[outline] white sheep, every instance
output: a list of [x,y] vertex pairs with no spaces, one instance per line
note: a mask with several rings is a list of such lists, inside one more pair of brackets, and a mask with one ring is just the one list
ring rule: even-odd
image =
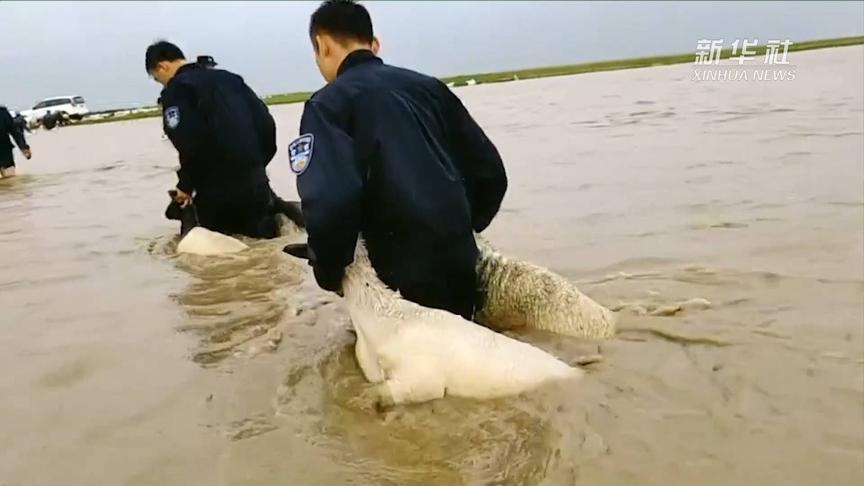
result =
[[491,329],[504,330],[523,328],[538,329],[578,338],[597,339],[612,338],[615,333],[615,318],[612,312],[583,294],[567,279],[539,266],[501,255],[484,239],[477,234],[476,239],[480,253],[478,273],[481,301],[475,320]]
[[484,399],[515,395],[555,380],[581,378],[583,371],[568,365],[542,350],[485,328],[449,312],[424,307],[403,298],[380,281],[361,243],[357,249],[354,262],[346,268],[343,284],[344,299],[357,335],[355,351],[358,362],[368,381],[379,384],[378,391],[383,404],[398,404],[424,402],[448,395]]
[[[346,268],[342,293],[357,336],[355,352],[358,363],[368,381],[378,384],[379,401],[385,405],[425,402],[449,395],[480,399],[487,399],[519,394],[552,381],[580,378],[583,373],[538,348],[497,333],[449,312],[425,307],[405,299],[380,281],[361,242],[357,247],[354,262]],[[478,265],[479,278],[485,298],[478,320],[486,326],[497,329],[529,327],[583,337],[607,337],[614,333],[614,321],[609,311],[583,295],[567,280],[540,267],[501,256],[484,239],[477,237],[481,255]],[[230,237],[196,227],[186,233],[178,246],[178,252],[217,254],[242,250],[246,245]]]
[[[176,247],[176,252],[206,256],[224,255],[241,252],[249,248],[247,244],[234,237],[199,226],[197,213],[193,203],[185,206],[170,206],[166,214],[181,221],[181,238]],[[299,230],[297,224],[285,214],[279,212],[275,217],[279,226],[281,235],[289,234]]]
[[186,253],[206,256],[221,255],[239,252],[249,248],[246,244],[237,239],[227,235],[209,230],[200,226],[196,226],[187,232],[178,243],[176,251],[179,253]]

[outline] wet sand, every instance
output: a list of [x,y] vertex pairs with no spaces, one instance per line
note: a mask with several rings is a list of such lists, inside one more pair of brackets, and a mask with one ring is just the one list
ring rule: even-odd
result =
[[[255,244],[249,254],[217,260],[173,255],[175,225],[162,217],[177,157],[156,119],[68,128],[31,135],[35,159],[18,163],[20,176],[0,184],[0,485],[335,484],[378,485],[538,484],[551,485],[857,485],[864,480],[864,86],[864,47],[851,47],[790,54],[799,76],[791,82],[693,82],[690,64],[471,87],[457,91],[501,149],[512,185],[488,236],[504,251],[546,265],[579,283],[581,290],[621,313],[623,333],[598,347],[605,358],[578,385],[554,386],[516,398],[480,403],[453,398],[378,414],[353,357],[348,318],[335,298],[317,290],[305,264],[280,254],[281,245],[301,235]],[[275,188],[286,197],[297,196],[283,150],[297,130],[301,105],[275,107],[281,150],[270,169]],[[541,334],[518,335],[566,360],[597,350],[598,344]],[[679,310],[675,305],[692,299],[703,300]]]

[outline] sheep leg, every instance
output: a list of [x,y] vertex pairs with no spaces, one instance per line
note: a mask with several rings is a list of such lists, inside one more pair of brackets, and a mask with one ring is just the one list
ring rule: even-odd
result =
[[399,370],[389,379],[378,385],[379,400],[378,404],[379,408],[387,408],[401,404],[426,402],[444,397],[446,389],[443,374],[431,367],[422,367],[412,366],[411,368]]
[[372,383],[379,383],[383,381],[384,377],[379,365],[377,357],[373,354],[363,333],[358,328],[356,331],[355,356],[362,371],[367,380]]

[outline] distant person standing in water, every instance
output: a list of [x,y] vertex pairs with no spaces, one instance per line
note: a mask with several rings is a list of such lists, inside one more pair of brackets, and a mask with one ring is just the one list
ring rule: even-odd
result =
[[10,136],[28,161],[32,156],[31,150],[25,139],[23,130],[18,126],[5,106],[0,105],[0,177],[5,178],[15,176],[15,165],[13,153],[13,145]]
[[41,121],[42,127],[46,130],[51,130],[56,127],[61,126],[62,116],[61,112],[53,112],[49,110],[43,117]]
[[309,32],[318,67],[327,84],[305,103],[299,137],[288,146],[290,167],[295,174],[307,228],[310,259],[318,284],[324,289],[340,293],[345,267],[352,262],[359,234],[363,235],[371,263],[382,281],[410,301],[473,318],[477,290],[476,271],[478,252],[473,232],[482,232],[497,214],[508,184],[500,154],[457,97],[439,79],[388,65],[377,57],[378,45],[367,9],[349,0],[325,1],[311,16]]
[[194,200],[200,224],[214,231],[260,238],[271,238],[279,235],[275,213],[281,212],[297,223],[302,225],[302,217],[297,202],[285,209],[276,205],[265,168],[276,152],[276,132],[275,123],[266,106],[238,75],[222,70],[205,68],[198,64],[188,62],[178,46],[161,40],[148,47],[145,56],[145,69],[151,77],[164,86],[161,95],[164,131],[179,153],[180,165],[175,203],[184,205]]

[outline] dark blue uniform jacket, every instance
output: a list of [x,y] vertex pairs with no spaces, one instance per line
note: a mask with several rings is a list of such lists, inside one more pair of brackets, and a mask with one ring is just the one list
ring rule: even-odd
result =
[[241,77],[228,71],[204,68],[195,64],[188,64],[180,68],[161,93],[164,131],[180,154],[179,188],[190,195],[193,189],[206,198],[230,197],[234,193],[247,191],[249,187],[267,183],[265,168],[276,152],[276,136],[275,123],[266,106],[245,83]]
[[298,187],[317,279],[323,288],[338,287],[345,266],[352,262],[359,233],[364,236],[373,266],[383,281],[394,289],[440,284],[449,275],[473,275],[477,254],[473,233],[483,231],[497,213],[508,185],[500,154],[455,95],[440,80],[385,64],[370,51],[355,51],[346,58],[335,80],[319,91],[306,103],[300,127],[301,151],[312,151],[307,158],[295,163],[296,147],[289,147],[293,169],[298,174]]

